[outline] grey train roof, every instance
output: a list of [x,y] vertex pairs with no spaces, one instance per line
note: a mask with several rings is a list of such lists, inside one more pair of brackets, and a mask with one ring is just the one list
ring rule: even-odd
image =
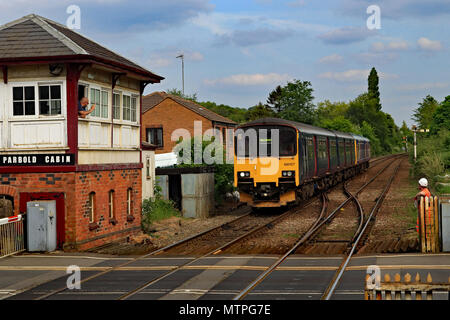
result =
[[294,121],[277,118],[264,118],[256,120],[244,124],[238,127],[238,129],[241,128],[258,125],[288,125],[294,127],[301,132],[309,134],[318,135],[348,139],[353,139],[365,141],[370,141],[366,138],[358,135],[331,130],[326,129]]
[[359,140],[369,142],[371,141],[365,137],[359,135],[353,134],[351,135],[356,139],[354,140]]

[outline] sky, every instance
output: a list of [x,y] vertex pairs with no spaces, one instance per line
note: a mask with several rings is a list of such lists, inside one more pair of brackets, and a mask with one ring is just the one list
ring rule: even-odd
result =
[[[380,93],[383,110],[391,114],[399,127],[404,120],[410,126],[413,122],[410,115],[428,93],[441,102],[450,92],[450,0],[269,0],[77,0],[10,0],[0,2],[0,24],[4,24],[31,13],[35,13],[64,24],[72,14],[66,10],[73,5],[79,6],[81,15],[81,28],[77,31],[165,78],[161,83],[147,86],[145,93],[182,87],[180,53],[185,55],[185,94],[197,94],[199,101],[211,101],[246,108],[265,102],[270,91],[295,79],[311,82],[316,104],[322,101],[350,101],[367,90],[367,77],[371,68],[375,66],[380,77]],[[366,11],[371,4],[379,7],[380,29],[368,30],[367,21],[374,13]]]

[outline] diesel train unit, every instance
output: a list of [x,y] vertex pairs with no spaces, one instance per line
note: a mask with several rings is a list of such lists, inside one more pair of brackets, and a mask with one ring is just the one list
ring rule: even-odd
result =
[[370,142],[366,137],[321,128],[297,122],[274,118],[264,118],[244,124],[238,127],[235,132],[234,180],[235,186],[239,190],[241,201],[253,207],[278,207],[300,202],[311,197],[316,193],[327,189],[369,168],[370,152]]

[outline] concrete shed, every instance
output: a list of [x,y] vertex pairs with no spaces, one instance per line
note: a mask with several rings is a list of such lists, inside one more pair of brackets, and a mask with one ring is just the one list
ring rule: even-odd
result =
[[199,218],[206,218],[210,216],[214,210],[214,171],[213,167],[196,167],[192,168],[156,168],[156,182],[162,189],[161,193],[164,199],[174,201],[179,210],[181,211],[184,217]]

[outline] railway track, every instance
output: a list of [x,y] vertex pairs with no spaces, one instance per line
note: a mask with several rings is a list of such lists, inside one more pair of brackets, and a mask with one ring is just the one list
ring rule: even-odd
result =
[[352,246],[347,256],[343,261],[334,278],[332,284],[331,283],[323,297],[331,296],[334,290],[351,258],[357,249],[357,245],[361,243],[361,239],[369,233],[368,225],[374,217],[375,212],[380,206],[399,168],[401,160],[390,177],[388,183],[379,196],[375,205],[369,215],[365,217],[362,206],[357,197],[365,189],[402,156],[397,156],[390,162],[380,170],[367,182],[354,193],[350,192],[346,186],[347,199],[344,201],[328,215],[326,217],[322,214],[311,226],[307,232],[282,256],[237,295],[232,300],[241,300],[256,287],[275,270],[281,264],[290,256],[317,234],[319,230],[333,219],[347,203],[351,201],[355,202],[359,213],[359,225],[351,240],[348,241]]
[[[230,247],[253,236],[272,228],[276,224],[306,208],[319,199],[318,194],[299,206],[292,208],[285,212],[275,217],[263,216],[259,216],[251,212],[247,212],[235,219],[219,226],[210,229],[144,255],[140,256],[111,268],[88,277],[80,281],[80,284],[93,280],[113,271],[119,270],[139,260],[158,255],[198,255],[189,261],[159,276],[148,281],[142,285],[120,296],[119,300],[127,299],[131,297],[152,285],[164,279],[178,271],[198,261],[203,258],[221,253]],[[324,216],[328,200],[326,194],[320,196],[322,200],[322,209],[320,215],[313,225],[317,227],[324,220]],[[67,287],[63,287],[39,296],[35,300],[43,300],[67,290]]]
[[[233,220],[221,225],[192,236],[162,248],[128,261],[119,265],[81,280],[79,284],[91,281],[113,271],[119,270],[135,262],[152,256],[163,255],[185,255],[194,253],[198,256],[187,262],[159,276],[148,281],[139,287],[120,296],[118,300],[124,300],[140,292],[146,288],[164,279],[183,268],[193,264],[201,259],[218,253],[230,246],[244,239],[252,234],[277,223],[301,210],[317,200],[317,195],[306,202],[283,213],[275,217],[263,216],[249,212]],[[40,296],[34,300],[43,300],[67,290],[67,287],[62,287]]]

